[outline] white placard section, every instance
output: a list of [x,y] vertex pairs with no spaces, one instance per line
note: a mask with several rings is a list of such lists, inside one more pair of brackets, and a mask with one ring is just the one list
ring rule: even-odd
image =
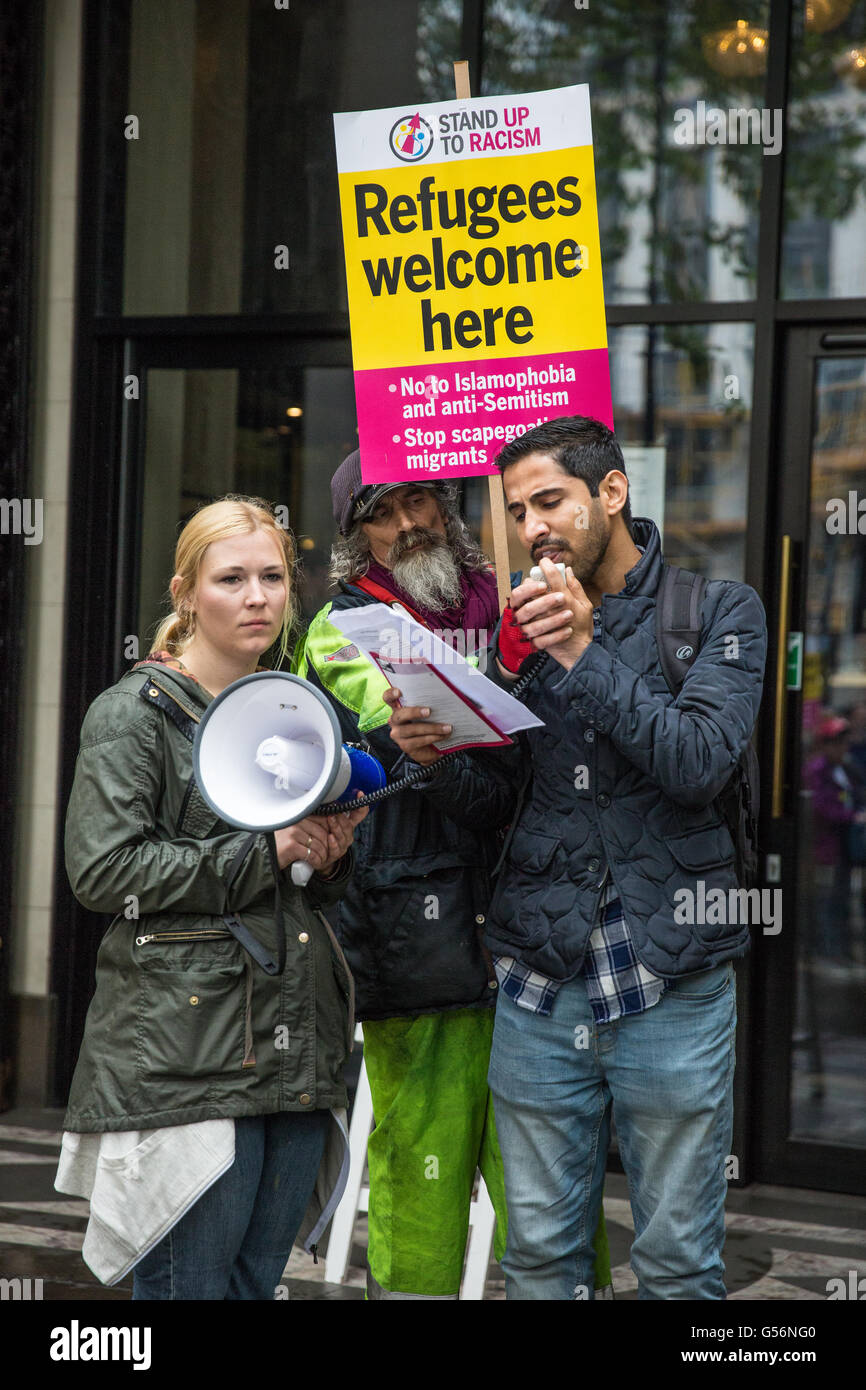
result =
[[[407,162],[422,163],[432,149],[436,151],[433,163],[464,161],[478,156],[493,157],[517,153],[547,152],[592,144],[588,84],[579,85],[540,92],[446,101],[334,115],[341,174],[399,167]],[[391,137],[403,122],[413,122],[412,128],[424,133],[424,142],[412,156],[399,156]]]

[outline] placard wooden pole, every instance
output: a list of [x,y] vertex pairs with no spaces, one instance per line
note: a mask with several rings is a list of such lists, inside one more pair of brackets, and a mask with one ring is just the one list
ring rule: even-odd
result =
[[[504,610],[510,591],[510,566],[503,491],[500,474],[488,475],[489,494],[493,539],[495,567],[500,610]],[[471,91],[468,60],[454,61],[455,94],[457,99],[471,98]]]

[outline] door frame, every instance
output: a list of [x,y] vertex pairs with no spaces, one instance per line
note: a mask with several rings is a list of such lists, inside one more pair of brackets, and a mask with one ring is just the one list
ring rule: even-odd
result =
[[[761,1182],[866,1195],[866,1153],[860,1148],[789,1136],[793,1028],[797,994],[797,938],[790,906],[797,901],[798,796],[801,785],[802,691],[783,691],[785,664],[780,637],[789,630],[805,632],[812,445],[815,411],[813,391],[816,360],[824,358],[838,359],[866,354],[866,320],[789,323],[780,328],[778,359],[781,369],[774,462],[768,506],[768,555],[774,556],[767,591],[769,641],[761,747],[767,749],[765,784],[762,788],[763,852],[781,856],[782,930],[777,936],[757,935],[755,941],[755,1006],[752,1014],[753,1176]],[[773,785],[777,755],[784,763],[780,816],[773,813]],[[787,600],[783,587],[783,537],[789,537]],[[761,881],[769,883],[765,858]]]

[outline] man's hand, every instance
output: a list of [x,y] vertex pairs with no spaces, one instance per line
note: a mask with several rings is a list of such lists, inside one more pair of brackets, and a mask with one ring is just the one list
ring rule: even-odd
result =
[[399,707],[398,703],[401,697],[400,690],[390,686],[383,694],[383,700],[392,710],[389,722],[391,738],[406,755],[420,765],[430,765],[443,755],[433,746],[435,741],[450,733],[452,725],[429,722],[430,709],[425,707]]
[[566,568],[564,579],[550,559],[543,557],[539,564],[548,581],[548,588],[536,581],[526,580],[512,592],[510,604],[524,636],[530,639],[536,650],[549,652],[559,664],[567,670],[571,668],[593,640],[592,604],[570,567]]

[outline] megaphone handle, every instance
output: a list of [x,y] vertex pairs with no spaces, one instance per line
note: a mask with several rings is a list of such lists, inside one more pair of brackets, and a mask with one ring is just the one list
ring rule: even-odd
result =
[[291,876],[293,883],[301,887],[306,886],[312,876],[313,870],[312,866],[300,859],[292,864]]

